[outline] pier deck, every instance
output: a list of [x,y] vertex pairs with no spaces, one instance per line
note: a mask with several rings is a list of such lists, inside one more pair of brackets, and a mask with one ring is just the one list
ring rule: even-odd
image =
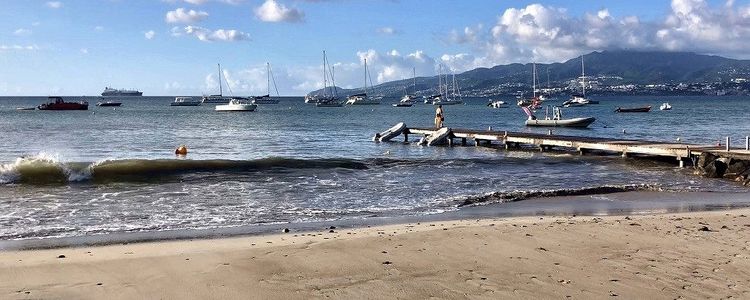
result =
[[[726,145],[706,145],[671,142],[625,139],[542,134],[504,131],[460,129],[452,129],[448,141],[448,145],[455,145],[455,139],[460,139],[460,145],[472,144],[478,146],[483,144],[490,145],[494,142],[509,149],[527,146],[535,147],[541,151],[553,149],[578,151],[580,153],[596,152],[615,153],[625,156],[637,155],[663,157],[674,157],[682,165],[686,162],[693,164],[693,159],[706,152],[722,157],[750,160],[750,152],[745,148],[731,148],[727,150]],[[429,135],[435,132],[436,128],[406,128],[403,133],[406,142],[409,135]]]

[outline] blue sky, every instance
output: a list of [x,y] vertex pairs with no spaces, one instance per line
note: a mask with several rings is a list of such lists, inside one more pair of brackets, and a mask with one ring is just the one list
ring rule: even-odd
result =
[[0,95],[97,95],[106,85],[141,89],[148,95],[197,95],[216,92],[216,63],[221,63],[234,94],[262,94],[266,91],[265,62],[271,62],[282,95],[301,95],[322,85],[320,71],[321,51],[325,49],[331,61],[336,63],[338,85],[349,88],[362,86],[362,59],[367,58],[374,80],[381,82],[410,77],[413,66],[419,75],[433,75],[439,63],[456,72],[513,62],[546,62],[563,61],[589,51],[615,49],[687,51],[744,58],[750,35],[750,9],[747,1],[674,0],[670,1],[529,1],[299,0],[65,0],[56,1],[4,0],[0,9]]

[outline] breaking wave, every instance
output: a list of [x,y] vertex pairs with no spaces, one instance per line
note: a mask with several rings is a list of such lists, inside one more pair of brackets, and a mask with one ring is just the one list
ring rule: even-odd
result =
[[459,207],[466,206],[488,204],[492,203],[520,201],[532,198],[543,198],[569,196],[596,195],[640,191],[660,191],[664,190],[660,186],[645,184],[635,184],[633,185],[610,185],[572,189],[538,190],[505,191],[488,193],[488,194],[469,196],[457,201]]
[[368,168],[367,164],[360,161],[348,159],[294,159],[273,157],[253,160],[219,160],[156,159],[154,160],[144,159],[104,160],[91,163],[79,162],[63,162],[53,155],[40,154],[35,156],[18,158],[15,162],[0,165],[0,184],[20,183],[25,184],[61,184],[75,182],[89,182],[152,181],[169,180],[171,176],[189,175],[199,173],[216,173],[229,174],[246,173],[270,170],[321,169],[333,169],[337,168],[357,170]]

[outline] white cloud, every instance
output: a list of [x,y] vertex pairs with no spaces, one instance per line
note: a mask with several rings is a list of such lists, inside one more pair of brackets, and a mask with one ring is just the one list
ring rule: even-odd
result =
[[25,45],[27,46],[19,45],[8,45],[0,44],[0,51],[8,51],[12,50],[17,51],[35,51],[41,49],[36,45]]
[[94,29],[94,31],[100,32],[104,31],[105,28],[102,26],[95,26]]
[[[163,2],[171,3],[175,3],[182,2],[194,5],[202,5],[212,0],[163,0]],[[217,2],[234,5],[238,5],[246,1],[244,0],[214,0]]]
[[218,41],[231,42],[246,40],[250,40],[250,35],[240,31],[232,29],[225,29],[211,30],[206,28],[195,26],[187,26],[183,28],[177,27],[173,27],[171,31],[172,36],[192,35],[201,41],[208,42]]
[[49,8],[54,9],[58,9],[62,7],[63,5],[63,3],[59,1],[47,1],[45,5]]
[[187,10],[184,8],[177,8],[176,10],[167,12],[165,17],[166,23],[180,23],[189,24],[199,22],[203,20],[208,17],[208,13],[204,11]]
[[400,34],[400,31],[392,27],[382,27],[376,29],[376,33],[378,33],[384,35],[393,35]]
[[81,48],[80,51],[81,54],[85,54],[84,55],[89,53],[89,50],[86,48]]
[[266,0],[263,4],[255,9],[255,16],[260,20],[266,22],[302,22],[304,18],[304,13],[296,8],[289,8],[282,4],[281,4],[274,0]]
[[32,34],[33,33],[32,30],[23,28],[19,28],[13,32],[13,35],[18,36],[28,36]]
[[146,31],[144,34],[145,39],[151,40],[155,37],[156,33],[152,30],[148,30],[150,31]]

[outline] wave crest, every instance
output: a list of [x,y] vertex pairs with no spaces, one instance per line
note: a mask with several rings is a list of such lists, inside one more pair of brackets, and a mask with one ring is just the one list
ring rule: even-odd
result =
[[572,189],[542,190],[530,191],[526,190],[518,191],[508,191],[494,192],[487,194],[466,197],[459,201],[458,207],[466,206],[487,204],[501,202],[511,202],[524,200],[532,198],[542,198],[568,196],[595,195],[639,191],[659,191],[663,190],[659,186],[646,184],[635,184],[633,185],[610,185]]

